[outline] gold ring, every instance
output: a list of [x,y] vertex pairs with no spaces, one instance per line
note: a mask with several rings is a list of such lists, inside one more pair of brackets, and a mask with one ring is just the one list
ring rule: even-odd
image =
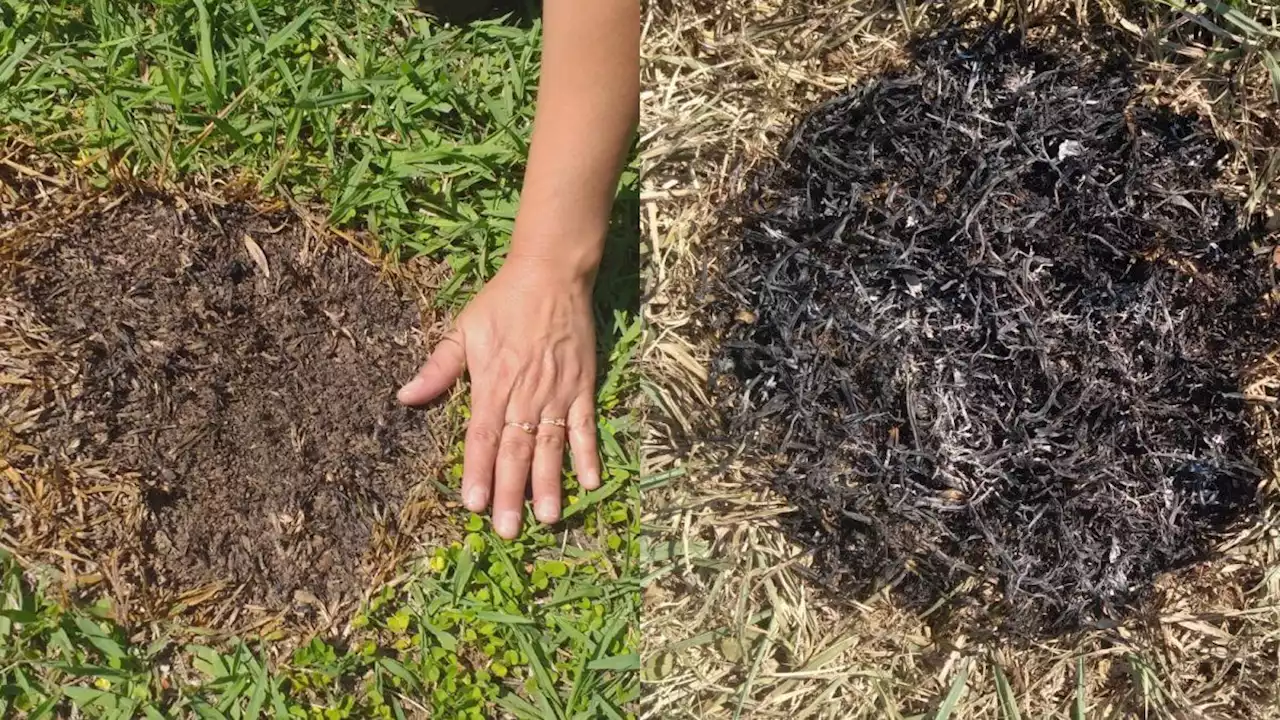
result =
[[564,429],[567,425],[567,421],[563,418],[550,418],[544,417],[540,419],[539,425],[550,425]]
[[512,426],[518,428],[527,434],[534,434],[536,431],[538,426],[533,423],[510,421],[505,423],[505,426]]

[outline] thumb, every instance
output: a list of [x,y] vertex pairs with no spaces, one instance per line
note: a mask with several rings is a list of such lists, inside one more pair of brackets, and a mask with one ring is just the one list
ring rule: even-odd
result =
[[428,360],[413,379],[398,390],[397,398],[403,404],[413,406],[423,405],[432,401],[454,385],[460,378],[465,368],[465,350],[459,333],[455,331],[446,336],[438,343]]

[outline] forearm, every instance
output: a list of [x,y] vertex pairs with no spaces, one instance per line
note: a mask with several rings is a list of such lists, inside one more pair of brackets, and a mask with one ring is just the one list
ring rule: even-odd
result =
[[542,67],[531,146],[510,257],[553,262],[566,271],[584,276],[592,274],[599,264],[620,169],[638,119],[640,16],[638,0],[545,0],[543,11],[544,34]]

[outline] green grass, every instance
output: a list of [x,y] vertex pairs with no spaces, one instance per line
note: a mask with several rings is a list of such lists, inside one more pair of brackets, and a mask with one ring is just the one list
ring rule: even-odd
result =
[[1271,2],[1255,0],[1205,0],[1201,2],[1191,2],[1187,0],[1156,0],[1156,4],[1169,7],[1211,33],[1215,39],[1215,47],[1208,59],[1214,64],[1242,60],[1246,63],[1260,63],[1268,71],[1273,98],[1280,103],[1280,12],[1280,8]]
[[538,70],[537,32],[491,22],[464,29],[441,29],[420,16],[406,14],[413,4],[396,0],[327,4],[309,0],[213,2],[209,0],[134,3],[93,0],[86,2],[6,2],[0,8],[0,123],[16,129],[43,149],[87,162],[103,181],[112,167],[156,179],[196,175],[249,176],[267,193],[283,188],[301,198],[325,201],[333,223],[358,222],[379,233],[390,249],[443,254],[454,261],[457,278],[449,293],[456,300],[459,288],[493,274],[512,228]]
[[[418,16],[406,0],[325,3],[314,0],[185,0],[64,2],[0,0],[0,137],[18,138],[36,153],[74,163],[99,188],[123,176],[164,184],[208,177],[252,182],[265,195],[284,195],[327,209],[334,225],[370,229],[387,252],[445,258],[455,274],[438,301],[456,309],[500,266],[511,234],[528,140],[539,59],[539,32],[494,22],[446,29]],[[408,580],[380,594],[356,619],[357,632],[339,644],[320,637],[280,659],[278,637],[199,642],[199,635],[162,624],[124,630],[108,622],[109,607],[62,607],[32,573],[23,573],[11,556],[0,557],[0,716],[55,717],[77,710],[85,717],[417,717],[625,718],[638,691],[637,624],[639,605],[636,421],[629,409],[638,379],[628,363],[639,342],[636,174],[624,176],[596,307],[601,350],[600,427],[607,472],[602,489],[583,493],[570,478],[565,522],[551,529],[530,525],[518,542],[502,542],[479,516],[458,516],[465,540],[427,555]],[[460,468],[455,460],[444,483],[456,487]]]

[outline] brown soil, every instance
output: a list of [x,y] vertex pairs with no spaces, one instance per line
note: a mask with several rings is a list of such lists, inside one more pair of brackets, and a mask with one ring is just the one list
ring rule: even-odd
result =
[[142,565],[139,581],[171,596],[213,584],[235,589],[236,602],[279,609],[303,597],[326,606],[362,587],[372,546],[396,529],[402,506],[420,480],[424,457],[438,454],[431,415],[399,407],[394,392],[422,360],[419,306],[383,280],[377,268],[348,246],[317,248],[291,215],[257,212],[243,203],[199,211],[170,200],[143,197],[77,223],[25,247],[11,287],[18,306],[40,321],[63,349],[71,349],[74,369],[49,385],[45,412],[18,439],[40,450],[28,463],[49,467],[105,460],[110,473],[136,482],[140,521],[122,521],[121,544],[135,546]]

